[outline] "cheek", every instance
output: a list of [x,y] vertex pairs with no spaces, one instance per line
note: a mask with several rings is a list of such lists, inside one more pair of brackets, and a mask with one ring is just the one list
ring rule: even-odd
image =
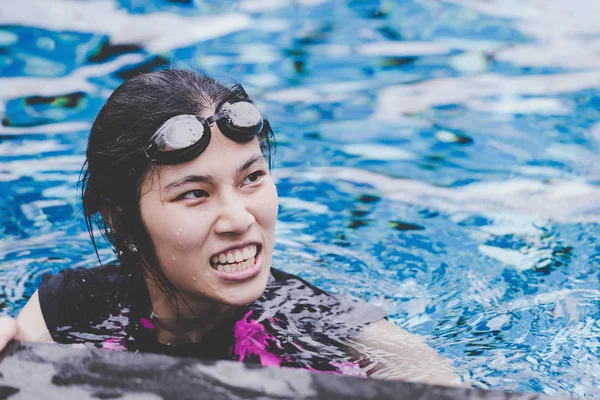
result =
[[171,251],[184,252],[190,249],[198,249],[199,242],[203,242],[207,235],[208,229],[207,216],[203,213],[196,209],[167,205],[160,206],[160,209],[155,208],[144,210],[142,207],[142,219],[160,258],[167,251]]
[[257,218],[261,226],[266,230],[270,230],[274,231],[278,213],[278,197],[275,185],[272,183],[266,187],[259,197],[259,202],[257,205]]

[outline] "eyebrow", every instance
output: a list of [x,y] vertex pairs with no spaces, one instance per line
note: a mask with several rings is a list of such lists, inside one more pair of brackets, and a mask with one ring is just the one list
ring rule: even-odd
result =
[[213,182],[214,178],[208,174],[203,175],[188,175],[182,178],[170,183],[164,187],[164,191],[170,191],[186,185],[192,183],[206,183]]
[[255,154],[246,161],[243,165],[238,168],[238,174],[243,172],[249,168],[255,163],[262,160],[264,161],[264,156],[261,154]]
[[[191,183],[210,183],[215,181],[214,177],[209,174],[203,174],[199,175],[196,174],[192,175],[187,175],[180,179],[174,181],[165,186],[163,190],[168,192]],[[251,157],[243,164],[238,168],[238,174],[242,173],[249,168],[255,163],[261,160],[265,160],[263,155],[256,154]]]

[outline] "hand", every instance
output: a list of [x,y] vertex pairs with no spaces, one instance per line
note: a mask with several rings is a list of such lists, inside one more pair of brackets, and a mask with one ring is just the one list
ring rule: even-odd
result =
[[18,326],[16,320],[12,318],[3,315],[0,319],[0,351],[4,349],[4,348],[8,342],[16,337],[18,332]]

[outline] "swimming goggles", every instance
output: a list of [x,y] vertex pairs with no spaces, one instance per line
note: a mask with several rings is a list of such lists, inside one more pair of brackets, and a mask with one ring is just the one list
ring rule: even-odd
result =
[[227,102],[222,105],[215,115],[205,119],[189,114],[177,115],[164,122],[150,139],[144,150],[146,157],[155,164],[176,164],[192,160],[203,152],[209,146],[211,135],[211,127],[216,123],[222,133],[230,139],[237,142],[248,142],[263,130],[264,121],[259,110],[253,103],[244,100],[235,102]]

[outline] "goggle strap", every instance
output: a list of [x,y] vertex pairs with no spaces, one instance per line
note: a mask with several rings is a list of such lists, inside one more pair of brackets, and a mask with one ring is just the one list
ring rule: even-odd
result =
[[229,119],[229,117],[228,113],[222,111],[210,117],[205,120],[209,127],[210,126],[211,126],[217,121],[224,118]]
[[[176,164],[183,161],[188,161],[196,157],[205,150],[210,142],[211,134],[209,126],[204,120],[205,130],[202,138],[192,145],[185,148],[166,152],[154,151],[154,155],[150,152],[150,159],[155,164]],[[152,150],[157,150],[155,145]]]
[[150,161],[155,162],[158,154],[159,153],[158,148],[155,143],[156,142],[151,142],[144,150],[145,155]]

